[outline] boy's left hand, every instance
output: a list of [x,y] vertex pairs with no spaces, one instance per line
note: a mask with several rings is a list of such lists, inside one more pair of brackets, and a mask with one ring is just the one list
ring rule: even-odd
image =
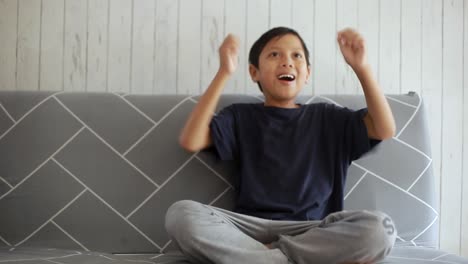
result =
[[365,42],[362,36],[356,31],[350,28],[346,28],[338,32],[337,36],[337,40],[341,51],[345,60],[355,71],[360,69],[367,65],[367,61],[366,46]]

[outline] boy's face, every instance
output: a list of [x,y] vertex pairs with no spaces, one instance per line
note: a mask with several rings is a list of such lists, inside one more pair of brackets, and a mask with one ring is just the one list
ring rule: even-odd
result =
[[283,101],[294,100],[310,76],[310,68],[307,64],[302,44],[298,37],[292,34],[287,34],[283,36],[274,38],[268,42],[262,51],[259,57],[259,69],[252,65],[248,66],[252,79],[256,82],[260,82],[265,98],[275,101]]

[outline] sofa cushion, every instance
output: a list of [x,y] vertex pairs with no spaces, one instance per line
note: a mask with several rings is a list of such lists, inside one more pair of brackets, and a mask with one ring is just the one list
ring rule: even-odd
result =
[[[93,252],[74,250],[67,250],[51,248],[24,248],[11,250],[8,248],[0,248],[0,263],[17,264],[45,264],[50,263],[73,264],[91,263],[100,264],[133,264],[138,263],[169,264],[188,264],[190,263],[180,252],[170,252],[166,254],[121,254],[117,255],[99,252]],[[412,246],[399,246],[397,245],[386,259],[378,263],[381,264],[425,264],[429,263],[438,264],[467,264],[468,260],[452,254],[448,254],[442,251],[426,248],[420,248]]]

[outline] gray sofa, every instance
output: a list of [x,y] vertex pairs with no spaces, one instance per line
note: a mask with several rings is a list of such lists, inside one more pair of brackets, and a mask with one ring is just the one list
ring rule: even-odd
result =
[[[235,178],[234,163],[218,161],[209,149],[195,154],[185,152],[177,143],[178,134],[198,97],[175,95],[127,95],[115,93],[17,92],[3,91],[0,95],[0,263],[187,263],[170,240],[164,229],[164,218],[167,208],[177,200],[190,199],[232,210],[235,193],[233,184]],[[396,118],[397,134],[393,139],[385,141],[372,152],[353,163],[349,170],[345,193],[345,209],[377,209],[388,213],[395,221],[399,234],[396,246],[389,257],[381,263],[468,263],[466,259],[438,250],[439,217],[427,128],[421,98],[415,93],[401,95],[386,95]],[[298,99],[303,103],[329,102],[356,109],[365,106],[365,99],[360,95],[335,96],[303,96]],[[217,110],[234,102],[260,102],[263,98],[243,95],[223,95]]]

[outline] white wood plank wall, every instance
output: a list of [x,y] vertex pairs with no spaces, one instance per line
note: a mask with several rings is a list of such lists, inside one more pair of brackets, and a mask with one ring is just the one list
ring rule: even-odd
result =
[[249,48],[261,33],[274,26],[291,26],[301,33],[311,53],[312,78],[302,94],[358,94],[362,92],[355,76],[342,58],[335,41],[337,31],[348,26],[357,28],[364,36],[368,45],[369,61],[385,93],[404,93],[414,90],[423,96],[430,119],[430,128],[432,135],[433,165],[441,198],[441,249],[468,256],[468,164],[468,117],[468,74],[468,0],[255,0],[0,0],[0,90],[48,90],[105,91],[153,94],[196,94],[204,91],[218,68],[218,47],[227,33],[237,34],[241,40],[239,69],[226,87],[226,93],[261,94],[256,85],[251,80],[247,68]]

